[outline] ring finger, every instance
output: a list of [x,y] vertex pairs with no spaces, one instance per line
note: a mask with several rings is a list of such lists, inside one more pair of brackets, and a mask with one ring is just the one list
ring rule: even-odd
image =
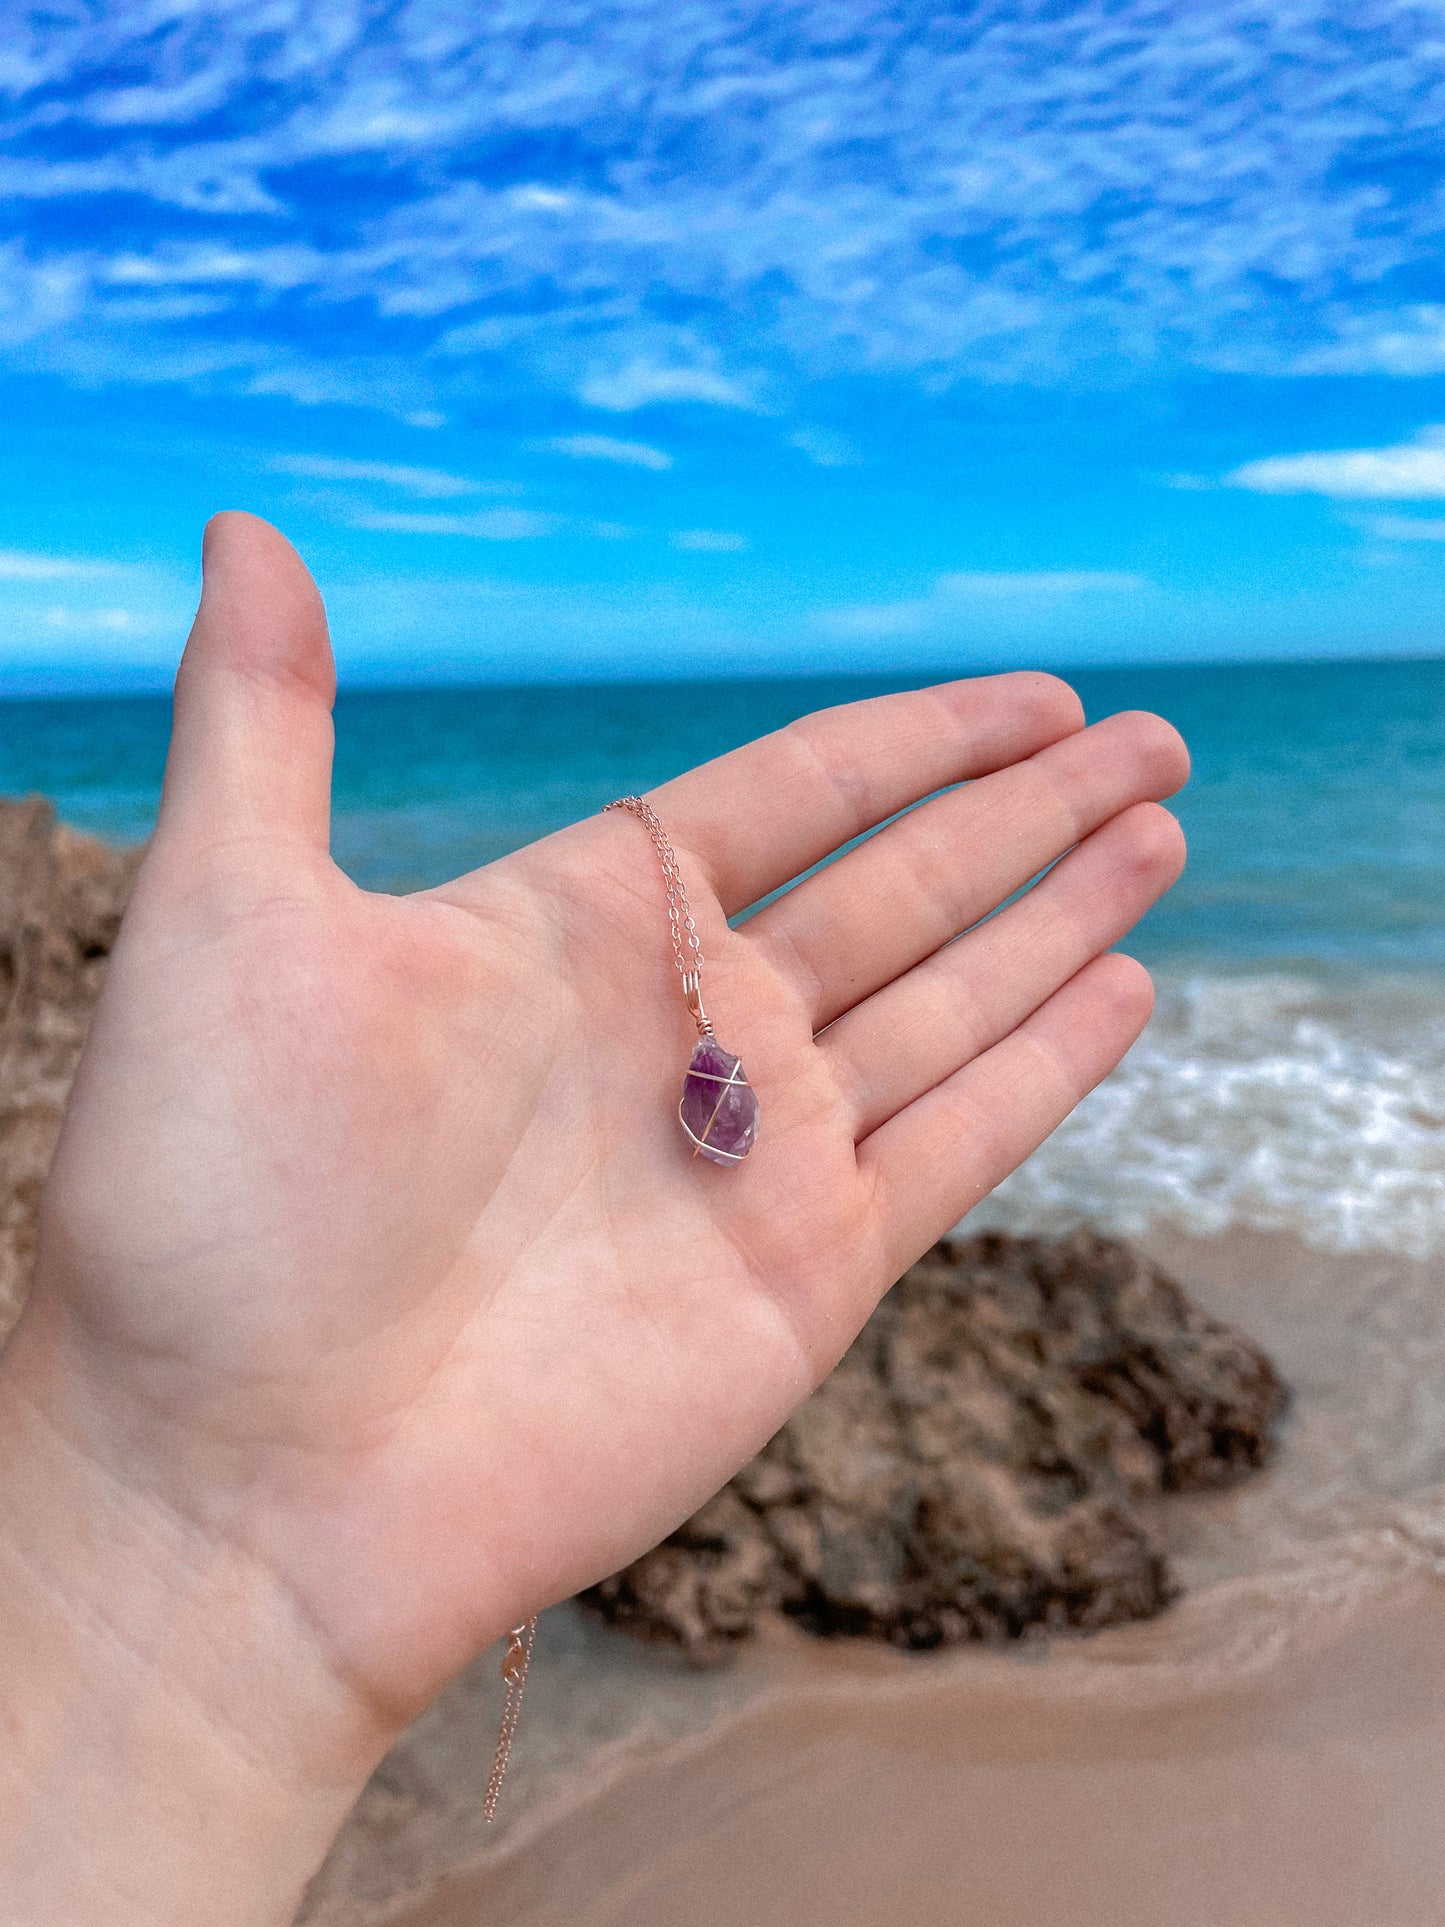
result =
[[893,822],[759,912],[743,929],[797,985],[807,1001],[817,1031],[977,922],[1109,818],[1138,802],[1161,799],[1180,787],[1188,774],[1188,756],[1177,733],[1157,715],[1126,713],[1112,716],[1001,771],[934,798]]
[[1118,941],[1180,873],[1184,856],[1183,835],[1171,814],[1156,804],[1140,804],[1116,817],[1080,844],[1023,898],[848,1011],[817,1039],[853,1112],[855,1138],[861,1139],[922,1094],[1004,1038],[1095,957]]

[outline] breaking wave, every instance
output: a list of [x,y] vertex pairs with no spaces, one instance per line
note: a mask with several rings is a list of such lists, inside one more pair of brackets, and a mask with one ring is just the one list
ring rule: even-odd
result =
[[1293,1231],[1317,1248],[1336,1251],[1383,1250],[1418,1258],[1445,1251],[1445,985],[1434,979],[1380,977],[1334,982],[1294,975],[1200,976],[1161,981],[1157,1012],[1139,1045],[1045,1145],[968,1218],[968,1227],[1057,1232],[1084,1220],[1125,1235],[1137,1235],[1161,1219],[1203,1236],[1234,1226]]

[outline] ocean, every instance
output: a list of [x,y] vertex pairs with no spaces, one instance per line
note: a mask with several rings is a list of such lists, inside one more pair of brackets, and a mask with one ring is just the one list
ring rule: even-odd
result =
[[[1326,1250],[1382,1248],[1421,1258],[1445,1248],[1445,661],[1097,670],[1074,677],[1091,718],[1129,707],[1155,708],[1181,728],[1194,754],[1194,778],[1176,804],[1191,846],[1185,878],[1129,940],[1159,981],[1159,1013],[1129,1061],[983,1210],[978,1221],[1056,1229],[1082,1218],[1135,1234],[1161,1216],[1189,1230],[1291,1229]],[[344,691],[337,704],[334,847],[340,863],[367,887],[406,891],[463,871],[816,707],[904,685],[856,678],[693,684]],[[142,838],[155,818],[168,724],[166,700],[141,697],[0,703],[0,792],[44,791],[69,821],[116,839]]]
[[[1168,1539],[1182,1600],[1157,1623],[1015,1651],[914,1655],[763,1641],[726,1673],[696,1676],[562,1604],[545,1617],[505,1809],[495,1830],[478,1818],[495,1709],[495,1655],[478,1663],[404,1739],[369,1788],[304,1910],[311,1927],[543,1927],[564,1918],[582,1927],[862,1927],[954,1927],[974,1917],[1013,1927],[1440,1927],[1445,1877],[1438,1736],[1445,1711],[1445,828],[1445,661],[1091,671],[1074,677],[1091,717],[1142,705],[1169,716],[1191,743],[1195,774],[1176,804],[1192,850],[1183,881],[1128,940],[1160,987],[1157,1014],[1127,1061],[967,1223],[1047,1232],[1085,1221],[1134,1237],[1206,1306],[1263,1342],[1295,1393],[1277,1465],[1232,1493],[1170,1502]],[[339,861],[368,887],[404,891],[477,864],[814,707],[902,685],[857,679],[574,688],[345,691],[338,702],[334,842]],[[169,719],[165,701],[129,697],[0,703],[0,792],[44,791],[70,822],[118,839],[143,837],[154,819]]]

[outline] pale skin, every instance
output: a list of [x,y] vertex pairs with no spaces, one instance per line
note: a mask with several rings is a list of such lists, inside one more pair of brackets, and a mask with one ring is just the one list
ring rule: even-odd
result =
[[[0,1893],[26,1927],[284,1927],[370,1769],[450,1676],[515,1622],[615,1570],[669,1532],[751,1456],[836,1361],[888,1285],[1049,1133],[1133,1043],[1152,1005],[1147,973],[1111,948],[1180,871],[1182,838],[1161,804],[1187,776],[1184,745],[1160,718],[1123,714],[1085,729],[1072,691],[1042,674],[983,678],[818,714],[650,793],[679,855],[702,938],[708,1011],[760,1094],[763,1131],[746,1166],[724,1171],[690,1158],[674,1112],[693,1033],[672,961],[655,852],[631,816],[600,815],[456,882],[406,899],[367,895],[328,856],[332,665],[321,601],[293,549],[255,517],[227,514],[207,530],[205,591],[180,674],[163,806],[84,1056],[47,1193],[34,1293],[0,1366]],[[961,782],[732,930],[727,919],[905,805]],[[1044,882],[985,925],[969,927],[1052,862]]]

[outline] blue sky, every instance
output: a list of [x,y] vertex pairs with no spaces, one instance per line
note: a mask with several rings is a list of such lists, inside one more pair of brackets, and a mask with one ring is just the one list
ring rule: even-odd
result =
[[1439,4],[1055,4],[1031,6],[592,4],[114,0],[0,15],[0,688],[157,684],[174,664],[194,597],[199,527],[216,507],[251,507],[288,531],[323,582],[344,675],[359,679],[575,677],[1438,652],[1445,577],[1445,16]]

